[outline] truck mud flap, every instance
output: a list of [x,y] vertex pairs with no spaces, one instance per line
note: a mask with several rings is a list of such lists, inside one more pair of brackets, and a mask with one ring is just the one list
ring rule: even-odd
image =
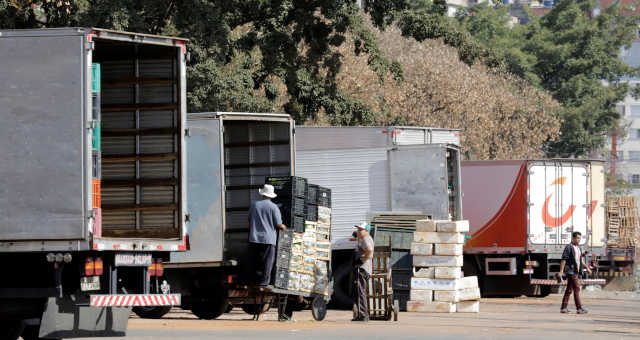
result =
[[[531,279],[530,283],[533,285],[540,285],[559,286],[563,286],[567,284],[565,279],[561,282],[556,281],[558,280],[550,279]],[[580,279],[579,282],[580,285],[604,285],[606,284],[606,280],[602,279]]]
[[97,307],[134,307],[157,306],[180,306],[181,302],[181,294],[128,294],[126,295],[90,295],[90,306]]
[[125,336],[128,325],[128,319],[132,308],[119,308],[109,307],[97,308],[84,305],[77,305],[77,303],[69,299],[49,298],[46,305],[41,321],[39,333],[39,337],[44,338],[67,338],[90,337],[120,337]]

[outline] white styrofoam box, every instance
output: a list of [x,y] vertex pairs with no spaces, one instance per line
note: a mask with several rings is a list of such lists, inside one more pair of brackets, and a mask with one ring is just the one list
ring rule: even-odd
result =
[[434,275],[435,273],[435,278],[440,279],[460,279],[462,276],[462,271],[461,267],[436,267],[435,270]]
[[461,221],[439,221],[436,225],[436,230],[439,232],[468,232],[469,230],[469,221],[467,220],[463,220]]
[[434,291],[446,290],[453,291],[460,289],[461,284],[461,280],[449,280],[437,279],[421,278],[413,277],[411,280],[411,289],[433,290]]
[[433,294],[433,301],[438,302],[452,302],[454,303],[458,301],[457,298],[457,291],[442,290],[440,291],[434,291]]
[[462,289],[457,291],[457,298],[456,302],[461,301],[474,301],[480,299],[480,289],[478,288],[469,288],[465,289]]
[[425,243],[421,243],[413,242],[411,245],[411,252],[410,250],[411,255],[433,255],[433,244]]
[[462,301],[474,301],[480,299],[480,290],[477,288],[467,288],[469,289],[464,289],[452,291],[447,290],[433,291],[433,301],[442,302],[452,302],[456,303]]
[[407,312],[420,312],[443,313],[454,313],[456,309],[455,304],[447,302],[434,302],[428,303],[430,302],[416,301],[407,301]]
[[463,301],[456,304],[456,312],[465,313],[479,313],[479,311],[480,301]]
[[425,243],[431,243],[436,244],[440,243],[457,244],[464,244],[465,238],[464,233],[451,233],[429,232],[414,232],[414,242]]
[[435,277],[435,268],[431,267],[432,268],[415,268],[414,266],[413,271],[413,277],[422,278],[427,278],[434,279]]
[[413,257],[413,266],[418,267],[463,267],[463,256],[422,256],[418,255]]
[[417,220],[416,223],[416,232],[435,232],[436,230],[436,221],[432,220]]
[[437,255],[447,255],[452,256],[459,255],[463,255],[463,245],[461,244],[437,244],[435,245],[434,254]]
[[433,292],[432,290],[412,289],[410,291],[410,300],[417,301],[428,302],[432,302],[433,300]]
[[478,283],[477,276],[469,276],[467,277],[463,277],[460,281],[460,288],[458,289],[478,288],[479,287]]

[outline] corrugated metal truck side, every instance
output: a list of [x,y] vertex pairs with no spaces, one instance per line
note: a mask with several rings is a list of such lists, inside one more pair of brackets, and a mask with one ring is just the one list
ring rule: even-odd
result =
[[0,258],[5,273],[0,278],[0,329],[11,330],[7,338],[17,338],[22,331],[25,338],[52,337],[123,336],[131,308],[180,305],[180,294],[172,294],[163,272],[163,264],[170,252],[186,250],[186,201],[184,135],[186,115],[186,40],[182,39],[89,28],[65,28],[61,29],[0,30],[0,105],[2,109],[0,164]]
[[470,222],[470,237],[465,244],[465,275],[479,275],[483,295],[545,295],[550,293],[564,246],[570,242],[572,232],[578,231],[583,235],[582,244],[593,258],[604,254],[603,242],[604,222],[604,186],[602,162],[577,160],[541,160],[519,161],[471,161],[462,163],[465,216]]

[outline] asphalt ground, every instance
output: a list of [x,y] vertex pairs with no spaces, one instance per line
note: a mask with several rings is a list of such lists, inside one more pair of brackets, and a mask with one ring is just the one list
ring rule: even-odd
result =
[[400,313],[398,322],[386,321],[372,321],[366,324],[350,322],[352,312],[329,310],[326,319],[320,322],[314,321],[310,311],[295,312],[293,322],[278,322],[276,313],[273,309],[264,314],[259,321],[254,321],[238,307],[216,320],[200,320],[187,311],[174,309],[162,319],[156,320],[141,319],[133,316],[130,321],[127,339],[136,340],[161,339],[171,340],[186,339],[198,340],[211,339],[377,339],[558,339],[640,339],[640,295],[628,292],[586,292],[583,302],[590,314],[575,315],[575,306],[571,306],[572,314],[559,314],[561,295],[554,295],[544,298],[502,298],[482,299],[479,314],[450,314]]

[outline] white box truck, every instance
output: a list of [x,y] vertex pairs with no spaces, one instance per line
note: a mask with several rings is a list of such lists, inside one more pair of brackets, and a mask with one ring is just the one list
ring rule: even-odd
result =
[[0,117],[0,158],[0,258],[3,273],[0,277],[0,338],[7,339],[63,338],[125,335],[131,308],[180,305],[180,294],[173,294],[163,275],[163,260],[168,260],[170,253],[186,250],[186,197],[184,136],[186,116],[186,39],[87,28],[0,30]]
[[[354,225],[367,220],[369,212],[378,211],[411,212],[430,214],[436,219],[462,219],[460,180],[460,130],[420,127],[318,127],[296,126],[296,174],[314,183],[332,190],[332,261],[334,294],[331,301],[348,308],[352,303],[349,292],[352,286],[349,276],[352,269],[351,258],[356,243],[350,240]],[[399,265],[404,262],[399,259],[394,260]],[[409,257],[408,248],[405,255]]]

